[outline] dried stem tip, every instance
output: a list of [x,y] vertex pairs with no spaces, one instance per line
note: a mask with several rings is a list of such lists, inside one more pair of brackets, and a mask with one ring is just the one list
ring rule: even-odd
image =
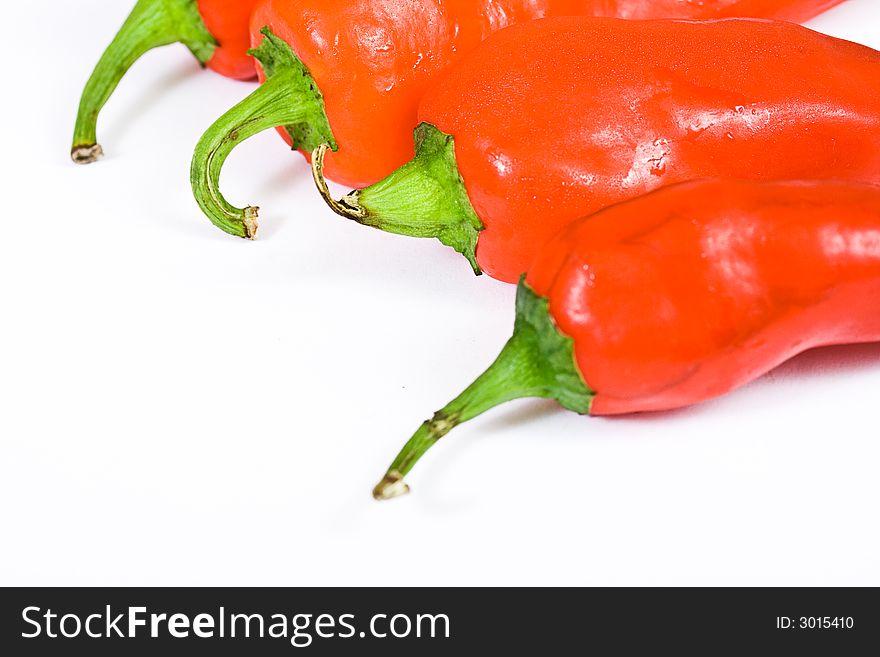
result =
[[410,492],[409,486],[404,482],[402,473],[391,469],[375,487],[373,491],[373,498],[380,501],[391,499],[402,496]]

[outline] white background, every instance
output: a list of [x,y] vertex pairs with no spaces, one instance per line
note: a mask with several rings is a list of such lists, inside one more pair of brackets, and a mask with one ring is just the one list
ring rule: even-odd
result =
[[[66,156],[80,88],[132,3],[95,0],[33,1],[5,5],[2,191],[6,216],[0,246],[0,584],[38,585],[376,585],[880,584],[878,512],[880,449],[880,346],[844,347],[806,354],[737,393],[683,412],[616,420],[583,418],[536,400],[512,403],[457,429],[412,472],[413,495],[381,505],[370,498],[371,487],[417,425],[472,380],[492,360],[511,332],[514,288],[471,274],[465,261],[438,243],[393,237],[343,222],[321,206],[304,165],[273,133],[262,134],[233,153],[223,183],[230,201],[263,206],[261,239],[252,243],[223,235],[202,218],[189,194],[188,167],[193,144],[210,122],[251,88],[200,70],[180,45],[151,53],[135,66],[105,110],[98,131],[108,156],[96,166],[76,167]],[[880,48],[880,1],[852,0],[811,24],[818,29]]]

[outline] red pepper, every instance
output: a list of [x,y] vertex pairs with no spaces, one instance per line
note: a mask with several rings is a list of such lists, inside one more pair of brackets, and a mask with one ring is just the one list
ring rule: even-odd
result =
[[690,18],[734,16],[809,18],[843,0],[702,0],[698,2],[675,0],[456,0],[266,0],[256,7],[252,22],[254,43],[262,43],[255,53],[262,64],[263,87],[218,120],[198,144],[192,166],[193,193],[206,215],[222,230],[243,237],[255,236],[257,208],[239,209],[227,202],[219,191],[219,176],[224,160],[235,145],[261,131],[278,126],[287,142],[307,155],[324,143],[334,152],[327,156],[327,176],[344,184],[360,187],[377,181],[414,156],[412,136],[419,99],[440,73],[473,49],[491,33],[512,24],[552,15],[599,15],[625,17]]
[[519,288],[515,332],[494,364],[461,395],[419,428],[373,493],[380,500],[406,492],[402,478],[435,442],[457,425],[505,401],[525,397],[555,398],[566,409],[597,416],[678,408],[716,397],[747,383],[800,352],[822,345],[880,341],[880,187],[837,182],[756,182],[711,180],[679,184],[604,210],[570,226],[546,246]]
[[834,178],[880,183],[880,52],[784,22],[730,19],[710,22],[640,21],[588,18],[555,18],[514,26],[493,36],[428,90],[420,105],[416,158],[382,181],[334,203],[320,180],[321,153],[314,162],[321,191],[338,213],[364,224],[407,236],[436,237],[465,255],[474,268],[513,283],[528,267],[541,245],[574,219],[665,185],[701,177],[728,177],[754,179]]
[[83,92],[76,123],[71,154],[73,161],[80,164],[92,163],[102,157],[103,151],[96,138],[96,125],[100,111],[130,67],[145,53],[157,47],[179,42],[187,46],[200,63],[228,77],[239,79],[251,79],[256,75],[253,59],[246,54],[250,44],[249,20],[253,7],[259,0],[139,0],[118,33],[104,53]]

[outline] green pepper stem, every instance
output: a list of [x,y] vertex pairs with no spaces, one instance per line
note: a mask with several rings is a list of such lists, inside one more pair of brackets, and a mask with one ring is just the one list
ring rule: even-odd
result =
[[154,48],[180,42],[187,46],[202,65],[208,62],[216,49],[217,43],[206,27],[199,13],[196,0],[139,0],[113,40],[104,52],[84,89],[81,99],[75,126],[71,156],[74,163],[85,164],[95,162],[103,156],[103,148],[97,143],[96,130],[99,113],[126,73],[141,56]]
[[585,384],[574,361],[572,340],[560,333],[550,315],[547,300],[536,295],[522,280],[517,293],[517,312],[514,333],[492,365],[456,398],[427,421],[423,423],[399,453],[373,491],[374,499],[387,500],[410,492],[404,478],[427,451],[455,427],[503,403],[521,398],[531,397],[556,399],[564,408],[580,413],[589,413],[594,393]]
[[387,500],[409,492],[409,486],[403,481],[404,477],[431,447],[458,425],[472,419],[496,406],[519,398],[548,396],[549,391],[531,380],[530,373],[534,368],[532,362],[533,354],[527,342],[514,335],[508,342],[492,365],[456,398],[422,424],[396,457],[383,478],[372,491],[375,500]]
[[465,256],[476,274],[482,274],[476,255],[479,234],[484,227],[471,204],[457,166],[453,138],[430,124],[422,123],[415,130],[416,156],[382,180],[366,188],[353,191],[337,202],[330,194],[323,173],[323,153],[316,151],[317,158],[313,158],[313,178],[323,199],[334,212],[358,223],[390,233],[419,238],[435,238]]
[[299,121],[304,114],[295,93],[289,93],[289,80],[280,74],[260,86],[253,93],[222,116],[206,131],[196,147],[191,168],[191,181],[194,195],[200,207],[215,226],[232,235],[253,239],[257,233],[258,207],[238,208],[229,203],[219,190],[220,173],[229,154],[241,142],[267,129]]
[[294,149],[303,148],[311,150],[324,143],[335,149],[336,145],[325,114],[322,96],[309,72],[286,43],[264,28],[264,41],[250,53],[259,60],[266,75],[265,82],[251,94],[219,118],[203,135],[196,147],[191,165],[191,182],[194,195],[201,209],[214,225],[232,235],[253,239],[258,229],[258,207],[237,208],[227,201],[218,188],[222,168],[228,156],[237,144],[265,130],[283,126],[291,137]]
[[313,180],[321,197],[332,211],[340,216],[360,223],[366,216],[366,212],[356,204],[356,199],[351,205],[348,201],[351,195],[339,201],[333,198],[324,174],[324,164],[326,155],[331,146],[327,144],[321,144],[312,152],[311,163]]

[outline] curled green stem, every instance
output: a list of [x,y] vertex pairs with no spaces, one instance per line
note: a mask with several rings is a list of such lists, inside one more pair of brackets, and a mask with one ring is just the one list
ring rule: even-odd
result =
[[71,156],[74,163],[85,164],[95,162],[103,156],[103,149],[97,141],[96,130],[100,112],[126,73],[141,56],[154,48],[179,42],[187,46],[203,66],[213,56],[217,43],[204,24],[199,13],[196,0],[139,0],[115,37],[103,54],[83,91],[75,125]]
[[286,43],[264,28],[264,39],[260,46],[251,52],[261,63],[266,76],[266,81],[250,95],[219,118],[205,133],[196,146],[191,167],[191,182],[194,195],[201,209],[214,225],[232,235],[251,239],[256,236],[258,225],[258,207],[239,208],[227,201],[220,190],[220,175],[227,157],[239,143],[265,130],[283,126],[290,136],[294,149],[306,149],[310,152],[322,143],[334,149],[336,145],[325,114],[322,95],[311,75]]

